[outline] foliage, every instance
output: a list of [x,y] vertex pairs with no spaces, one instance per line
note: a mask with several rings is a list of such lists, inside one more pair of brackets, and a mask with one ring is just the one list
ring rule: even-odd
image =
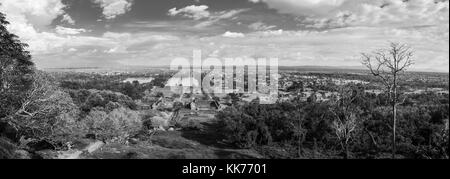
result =
[[[347,91],[349,95],[340,94],[341,99],[327,102],[305,102],[293,101],[268,105],[252,104],[230,107],[220,112],[217,116],[222,127],[221,133],[232,143],[241,148],[252,148],[256,149],[268,157],[273,156],[283,156],[283,158],[310,157],[325,157],[332,158],[337,157],[342,149],[348,150],[347,157],[366,158],[384,158],[391,150],[392,127],[390,121],[392,114],[389,105],[376,105],[377,98],[369,94],[363,93],[364,89],[357,86],[351,86]],[[397,128],[398,142],[398,155],[408,158],[433,159],[448,158],[448,103],[442,103],[441,99],[432,103],[420,105],[402,105],[398,107],[398,124]],[[349,96],[345,101],[342,96]]]
[[101,91],[110,91],[120,93],[125,95],[135,100],[143,98],[146,91],[155,87],[164,87],[166,82],[170,78],[170,74],[164,74],[156,76],[153,81],[149,83],[141,84],[137,81],[131,82],[123,82],[125,79],[130,78],[135,76],[121,75],[101,75],[93,74],[71,73],[65,74],[58,74],[58,81],[62,81],[60,86],[64,89],[69,90],[79,91],[93,89]]
[[283,103],[279,105],[258,105],[254,104],[250,105],[242,106],[238,108],[228,108],[218,114],[217,118],[221,120],[221,124],[223,127],[224,132],[230,141],[241,147],[250,148],[262,145],[268,145],[274,142],[278,143],[297,143],[298,138],[303,138],[301,134],[303,134],[301,126],[299,129],[298,124],[302,122],[301,115],[296,105],[291,103]]
[[109,113],[103,111],[97,110],[92,110],[86,118],[82,121],[89,131],[89,134],[95,135],[97,139],[105,140],[109,140],[117,138],[122,139],[130,136],[141,130],[143,126],[141,119],[138,113],[124,108],[116,109]]
[[29,52],[25,50],[28,44],[21,43],[16,35],[9,33],[5,26],[9,24],[6,20],[4,14],[0,13],[0,119],[13,114],[20,108],[22,99],[32,84],[32,78],[34,71],[34,65],[32,61]]
[[75,132],[78,128],[75,124],[79,111],[77,107],[73,102],[71,97],[66,93],[60,90],[52,81],[54,81],[51,76],[43,72],[37,71],[33,79],[32,88],[24,95],[21,107],[15,115],[9,117],[9,122],[19,129],[21,137],[30,138],[36,140],[44,140],[59,146],[62,143],[67,142],[68,138],[73,137],[81,132]]
[[109,112],[115,109],[121,108],[122,107],[135,110],[137,107],[136,103],[129,97],[120,93],[110,91],[88,90],[71,90],[69,93],[76,103],[81,109],[84,113],[88,114],[92,109],[97,108],[101,108]]

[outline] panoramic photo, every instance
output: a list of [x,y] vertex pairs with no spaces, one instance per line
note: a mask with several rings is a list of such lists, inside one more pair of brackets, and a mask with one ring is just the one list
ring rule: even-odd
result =
[[[0,0],[0,159],[257,159],[445,159],[449,158],[449,0]],[[178,172],[193,174],[200,173],[213,175],[225,171],[217,166],[197,166],[193,163],[187,163]],[[271,167],[262,162],[248,165],[241,172],[261,174]]]

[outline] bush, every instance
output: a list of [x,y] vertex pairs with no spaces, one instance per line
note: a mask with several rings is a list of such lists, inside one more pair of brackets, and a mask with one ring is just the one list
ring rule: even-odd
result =
[[81,110],[87,114],[91,112],[92,109],[97,108],[103,108],[106,112],[110,112],[116,109],[122,108],[126,108],[134,110],[138,109],[137,108],[137,104],[133,100],[133,99],[127,96],[120,93],[110,91],[88,90],[71,90],[70,93],[71,96],[78,106],[80,106]]
[[92,110],[83,122],[89,130],[89,134],[95,135],[98,139],[103,140],[120,139],[124,139],[142,130],[143,125],[140,117],[138,113],[124,108],[116,109],[109,113],[102,111],[96,110]]
[[296,112],[292,110],[293,105],[286,104],[285,106],[271,105],[254,105],[244,106],[240,109],[232,108],[228,108],[218,114],[216,118],[220,119],[224,134],[228,139],[231,142],[242,148],[252,148],[263,145],[269,145],[273,142],[282,143],[296,143],[298,139],[296,123],[298,118]]

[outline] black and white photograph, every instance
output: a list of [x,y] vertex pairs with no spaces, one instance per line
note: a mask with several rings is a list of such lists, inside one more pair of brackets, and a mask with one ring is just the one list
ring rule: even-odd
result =
[[119,159],[210,160],[241,160],[262,161],[253,164],[217,166],[200,166],[193,161],[175,170],[182,174],[206,174],[212,176],[222,173],[270,173],[270,160],[449,160],[449,0],[0,0],[0,159],[10,160],[25,159],[50,160],[73,159]]

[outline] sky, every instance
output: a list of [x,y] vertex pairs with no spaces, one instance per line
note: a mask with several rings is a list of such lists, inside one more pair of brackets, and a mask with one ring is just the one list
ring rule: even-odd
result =
[[0,12],[6,14],[7,19],[11,24],[7,26],[10,31],[19,36],[21,41],[29,44],[28,50],[32,53],[34,61],[39,68],[96,67],[140,66],[157,66],[168,65],[176,58],[192,58],[193,50],[201,50],[203,58],[278,58],[281,66],[361,66],[361,53],[387,47],[390,42],[406,43],[415,50],[415,64],[412,70],[449,72],[449,0],[443,0],[0,0]]

